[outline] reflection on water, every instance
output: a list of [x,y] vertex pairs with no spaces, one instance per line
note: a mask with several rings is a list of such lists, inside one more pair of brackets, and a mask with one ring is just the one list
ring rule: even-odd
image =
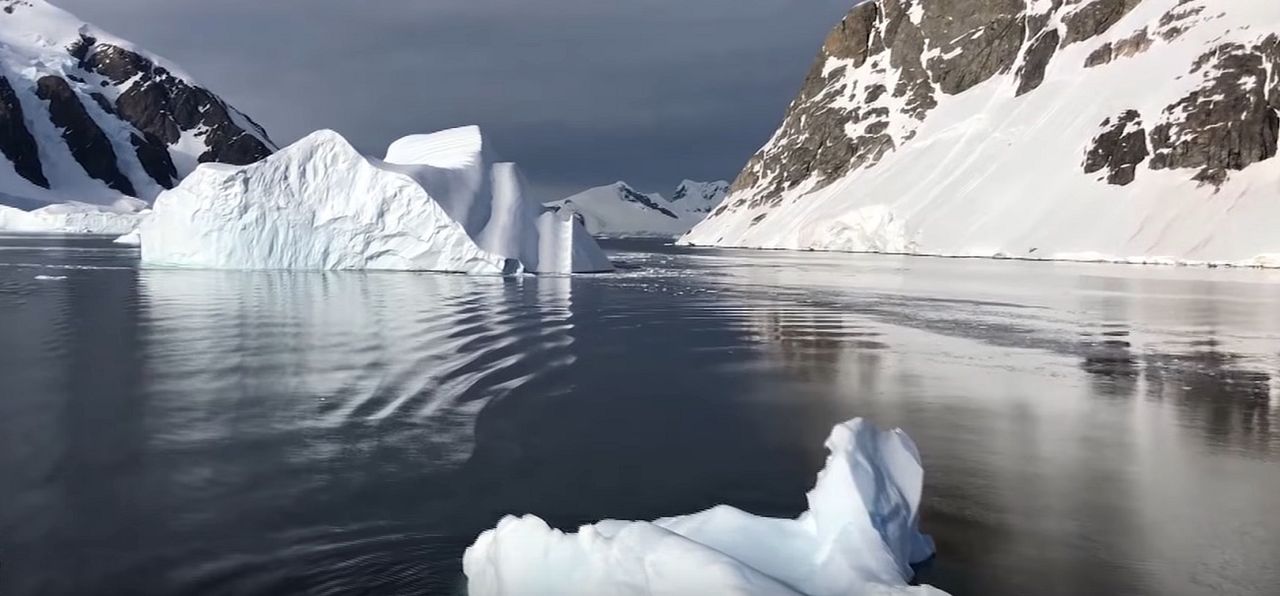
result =
[[[565,528],[602,518],[653,518],[727,502],[764,515],[795,515],[825,454],[820,443],[832,424],[855,415],[906,428],[921,446],[927,469],[925,524],[941,546],[922,578],[957,594],[1267,594],[1280,580],[1280,439],[1275,432],[1280,395],[1280,276],[1261,272],[673,249],[653,243],[615,243],[621,274],[574,278],[482,278],[441,275],[137,271],[135,254],[98,240],[0,239],[0,511],[0,594],[435,594],[459,590],[461,551],[504,513],[534,512]],[[68,277],[59,283],[33,279],[51,270]]]
[[[567,279],[475,278],[443,276],[146,271],[140,280],[147,313],[143,329],[154,332],[146,343],[146,359],[153,374],[148,385],[153,418],[164,422],[162,440],[197,443],[285,431],[298,427],[338,428],[348,424],[413,423],[407,436],[387,435],[386,441],[409,440],[428,453],[433,464],[462,462],[469,456],[475,416],[487,401],[546,376],[574,362],[570,292]],[[324,459],[335,444],[297,455]]]

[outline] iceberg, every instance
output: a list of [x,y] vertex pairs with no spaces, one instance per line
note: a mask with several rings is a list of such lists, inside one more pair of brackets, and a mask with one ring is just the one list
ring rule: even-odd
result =
[[40,233],[121,235],[134,231],[148,213],[144,202],[130,198],[122,198],[109,205],[103,205],[72,202],[52,204],[31,211],[0,205],[0,231]]
[[153,266],[241,269],[406,270],[493,274],[526,272],[558,274],[612,271],[608,258],[587,234],[574,230],[575,222],[559,222],[526,197],[524,180],[514,164],[496,161],[478,127],[464,127],[438,133],[405,137],[392,144],[384,161],[363,156],[335,131],[317,131],[259,163],[243,166],[204,164],[173,189],[161,194],[140,230],[143,264]]
[[808,496],[809,510],[796,519],[764,518],[724,505],[703,512],[650,522],[606,520],[567,534],[551,528],[537,516],[506,517],[493,529],[484,532],[466,552],[463,561],[470,595],[482,596],[626,594],[630,595],[683,594],[823,596],[877,594],[944,595],[930,586],[910,586],[913,563],[928,559],[934,552],[933,542],[918,530],[918,515],[924,475],[915,443],[901,430],[883,431],[859,418],[835,427],[826,443],[830,456]]

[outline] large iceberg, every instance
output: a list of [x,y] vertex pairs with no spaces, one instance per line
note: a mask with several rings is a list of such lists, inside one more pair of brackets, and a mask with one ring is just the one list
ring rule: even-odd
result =
[[839,596],[877,594],[939,595],[943,592],[928,586],[908,586],[913,574],[910,564],[933,556],[933,541],[918,531],[918,510],[923,484],[923,472],[915,445],[902,430],[883,431],[859,418],[835,427],[826,443],[830,456],[808,496],[809,510],[795,520],[759,517],[725,505],[696,514],[648,522],[604,521],[565,535],[534,516],[504,518],[495,529],[484,532],[464,554],[464,567],[471,596],[562,595],[784,595]]
[[153,213],[141,226],[142,260],[146,265],[232,269],[349,269],[416,270],[473,273],[564,273],[608,271],[613,268],[601,250],[575,222],[546,211],[525,196],[525,185],[514,164],[497,162],[477,127],[466,127],[433,134],[409,136],[392,144],[385,161],[364,157],[335,131],[318,131],[260,162],[249,166],[202,165],[177,187],[158,196]]

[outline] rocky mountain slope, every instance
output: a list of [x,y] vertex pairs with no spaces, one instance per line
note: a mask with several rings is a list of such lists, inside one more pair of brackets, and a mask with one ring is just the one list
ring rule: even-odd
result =
[[0,155],[0,201],[21,206],[69,200],[110,203],[129,196],[151,201],[162,189],[169,189],[202,162],[250,164],[272,153],[276,147],[260,126],[166,61],[80,21],[76,17],[41,0],[0,0]]
[[721,203],[728,191],[729,185],[727,181],[701,182],[684,180],[668,199],[657,193],[642,193],[624,182],[589,189],[566,199],[547,203],[552,209],[567,209],[574,212],[592,235],[610,237],[675,237],[685,233]]
[[1160,261],[1221,261],[1255,264],[1280,263],[1280,160],[1275,159],[1280,128],[1280,3],[1260,0],[872,0],[858,4],[830,33],[802,89],[773,138],[748,162],[724,204],[682,240],[688,244],[1012,257]]

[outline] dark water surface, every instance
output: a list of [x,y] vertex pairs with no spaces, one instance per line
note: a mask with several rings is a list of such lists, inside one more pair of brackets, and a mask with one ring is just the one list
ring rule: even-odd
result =
[[904,428],[920,443],[927,472],[925,525],[941,549],[921,578],[957,595],[1092,594],[1275,594],[1280,576],[1280,273],[1271,272],[677,249],[653,243],[615,243],[609,247],[626,268],[618,274],[575,278],[481,278],[434,274],[193,272],[137,269],[135,252],[98,239],[0,238],[0,595],[433,594],[461,591],[460,555],[475,536],[505,513],[536,513],[565,528],[606,517],[646,519],[728,503],[762,514],[795,515],[825,456],[821,442],[833,424],[856,415]]

